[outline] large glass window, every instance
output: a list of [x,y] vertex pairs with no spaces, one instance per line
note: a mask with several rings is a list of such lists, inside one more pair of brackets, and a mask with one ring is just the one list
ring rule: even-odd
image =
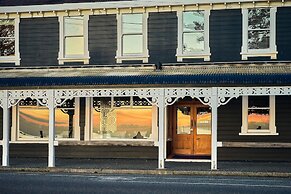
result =
[[270,46],[270,9],[268,8],[262,8],[260,9],[249,9],[248,12],[248,48],[251,49],[268,49]]
[[[39,104],[36,100],[26,99],[19,102],[18,106],[15,107],[14,111],[16,111],[17,122],[16,124],[17,128],[16,133],[17,140],[37,140],[48,139],[49,133],[49,112],[48,108]],[[55,110],[55,137],[58,139],[72,139],[76,138],[76,134],[77,126],[75,121],[78,120],[78,116],[75,110],[75,100],[67,100],[62,106],[58,106]]]
[[92,139],[116,139],[114,140],[123,139],[150,139],[152,135],[152,107],[147,101],[136,98],[118,98],[113,101],[109,98],[94,98],[93,101],[93,117],[92,115],[93,120]]
[[147,39],[147,14],[145,13],[137,13],[133,14],[120,14],[117,16],[118,28],[118,43],[117,54],[116,59],[117,57],[117,63],[122,62],[122,60],[142,60],[143,62],[147,62],[148,58]]
[[269,56],[273,59],[275,59],[277,54],[276,47],[275,35],[276,31],[276,8],[254,8],[250,9],[242,9],[243,17],[243,38],[242,55],[242,59],[247,59],[248,57],[265,56]]
[[64,62],[83,62],[86,64],[90,63],[89,62],[88,39],[88,23],[89,17],[88,15],[85,15],[81,16],[60,16],[59,23],[60,21],[60,49],[59,56],[58,61],[59,59],[59,64],[64,64]]
[[0,63],[14,63],[17,65],[21,64],[20,63],[19,52],[19,18],[15,18],[11,19],[0,19]]
[[64,20],[64,34],[65,52],[65,56],[76,55],[84,55],[84,20],[83,16],[76,16],[72,17],[65,17]]
[[183,53],[191,53],[204,50],[204,11],[191,11],[186,12],[183,12]]
[[241,135],[277,135],[276,131],[275,122],[275,97],[273,96],[246,96],[244,97],[243,98],[243,122]]
[[177,12],[178,18],[178,38],[177,61],[181,61],[186,58],[202,58],[205,60],[210,60],[209,36],[209,20],[210,10],[200,10],[198,11],[183,11],[185,12],[179,11]]
[[0,56],[14,56],[15,54],[15,21],[12,19],[4,19],[6,20],[1,19],[0,22]]

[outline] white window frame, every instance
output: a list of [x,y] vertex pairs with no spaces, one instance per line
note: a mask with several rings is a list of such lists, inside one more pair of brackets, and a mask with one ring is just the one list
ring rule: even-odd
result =
[[15,41],[15,55],[13,56],[0,56],[0,63],[15,63],[15,65],[19,66],[20,64],[20,60],[19,43],[19,27],[20,19],[18,15],[17,17],[11,18],[0,18],[2,20],[9,20],[13,19],[14,20],[14,24],[15,36],[14,35]]
[[157,118],[158,110],[157,106],[153,105],[152,106],[152,133],[151,138],[145,139],[94,139],[92,138],[93,128],[93,103],[93,98],[91,97],[87,97],[86,100],[86,111],[85,109],[86,114],[85,119],[86,117],[85,124],[85,141],[89,141],[112,142],[121,142],[126,141],[145,142],[154,142],[154,145],[158,145],[158,133]]
[[[18,104],[12,107],[12,117],[11,136],[11,141],[15,143],[39,143],[48,142],[48,138],[38,139],[29,139],[25,140],[23,139],[19,139],[19,106]],[[79,141],[80,139],[80,127],[79,123],[80,113],[80,98],[75,97],[75,117],[73,127],[74,125],[73,132],[73,138],[56,138],[57,141]],[[48,107],[43,107],[46,108]]]
[[276,132],[275,119],[275,97],[276,96],[272,95],[270,96],[269,97],[269,111],[270,116],[269,123],[269,129],[265,130],[259,129],[258,130],[254,129],[248,129],[248,108],[249,110],[248,103],[248,96],[243,96],[242,99],[242,122],[241,133],[238,134],[241,135],[278,135],[280,134]]
[[271,57],[271,59],[277,59],[277,54],[278,54],[277,50],[276,41],[276,16],[277,8],[273,7],[271,8],[270,9],[270,40],[269,45],[271,46],[267,49],[248,49],[248,9],[242,9],[242,41],[241,56],[242,60],[248,60],[248,57]]
[[[66,56],[65,53],[65,43],[64,38],[65,38],[64,18],[69,16],[59,16],[59,51],[58,60],[60,65],[63,65],[65,61],[66,62],[82,62],[85,64],[89,64],[89,59],[90,59],[89,55],[88,44],[88,27],[89,15],[82,15],[83,17],[84,24],[83,28],[84,36],[84,55],[75,55],[77,56],[72,55]],[[81,15],[77,15],[76,16],[80,16]],[[75,15],[73,16],[70,17],[72,17],[74,17]]]
[[[148,62],[149,55],[148,46],[148,13],[132,13],[133,14],[142,14],[142,25],[143,45],[143,51],[141,54],[137,54],[123,55],[122,52],[122,34],[123,36],[122,27],[122,14],[118,14],[116,15],[117,19],[117,43],[116,60],[117,63],[122,63],[123,61],[138,60],[142,60],[144,64]],[[126,14],[130,14],[130,13],[126,13]]]
[[[210,10],[201,10],[199,11],[204,11],[204,51],[189,53],[183,53],[183,12],[185,11],[177,11],[178,23],[178,45],[176,53],[177,61],[181,62],[184,60],[182,59],[197,58],[203,58],[205,62],[206,61],[210,61],[210,56],[211,56],[209,44],[209,24]],[[196,10],[191,10],[194,11],[198,11]]]

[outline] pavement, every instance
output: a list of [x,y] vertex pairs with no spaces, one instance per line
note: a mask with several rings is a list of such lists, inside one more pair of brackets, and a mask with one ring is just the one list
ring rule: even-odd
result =
[[190,175],[225,176],[238,176],[261,177],[286,177],[291,178],[291,162],[258,162],[236,161],[218,161],[218,170],[210,170],[210,163],[203,163],[199,162],[195,163],[191,162],[165,162],[165,169],[157,169],[158,161],[153,159],[74,159],[56,158],[56,167],[52,168],[47,168],[47,158],[10,158],[10,167],[0,167],[0,173],[9,171],[28,172],[40,172],[63,173],[75,173],[98,174],[133,174],[156,175]]

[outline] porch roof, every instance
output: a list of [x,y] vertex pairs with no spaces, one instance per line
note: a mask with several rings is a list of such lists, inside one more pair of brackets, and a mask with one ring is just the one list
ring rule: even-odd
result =
[[115,87],[144,85],[142,86],[154,86],[158,87],[163,86],[236,86],[286,86],[291,84],[291,63],[265,63],[263,64],[218,64],[212,65],[170,64],[163,64],[161,69],[156,69],[155,65],[112,66],[108,67],[93,66],[71,67],[64,66],[60,67],[50,67],[42,68],[38,67],[30,68],[0,68],[0,88],[35,88],[68,87],[75,87],[86,86],[91,87],[100,86]]

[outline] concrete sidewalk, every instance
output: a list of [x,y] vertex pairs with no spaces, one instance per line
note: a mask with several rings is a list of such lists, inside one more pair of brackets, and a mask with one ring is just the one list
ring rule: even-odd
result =
[[172,162],[165,162],[166,169],[157,169],[157,160],[135,159],[66,159],[56,158],[56,168],[47,168],[47,158],[10,158],[10,167],[0,167],[0,172],[7,171],[36,172],[82,173],[107,174],[164,174],[187,175],[200,175],[233,176],[247,176],[270,177],[287,177],[291,178],[291,163],[281,162],[234,162],[218,161],[218,170],[214,171],[210,171],[210,163],[196,163],[188,162],[190,163]]

